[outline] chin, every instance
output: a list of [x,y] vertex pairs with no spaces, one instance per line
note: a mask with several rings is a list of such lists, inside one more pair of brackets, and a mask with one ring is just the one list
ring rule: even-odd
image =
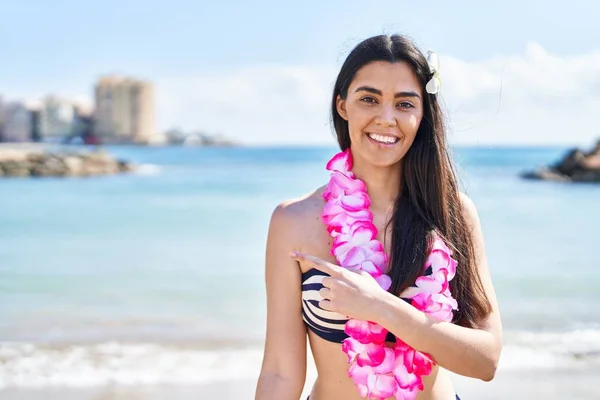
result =
[[360,142],[359,148],[353,148],[353,153],[357,153],[358,156],[374,166],[379,167],[390,167],[398,164],[401,162],[408,150],[404,138],[400,138],[393,143],[378,143],[374,141],[365,134]]

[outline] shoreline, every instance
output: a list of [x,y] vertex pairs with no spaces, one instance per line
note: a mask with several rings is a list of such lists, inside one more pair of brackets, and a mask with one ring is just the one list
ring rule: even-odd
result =
[[[492,382],[485,382],[451,374],[456,391],[463,400],[475,399],[480,400],[527,400],[534,399],[557,400],[587,400],[600,399],[600,394],[594,389],[600,370],[559,370],[517,371],[500,371]],[[71,387],[17,388],[0,389],[0,397],[5,400],[158,400],[227,399],[237,400],[254,398],[256,379],[232,379],[224,381],[197,385],[124,385],[114,384],[95,387],[81,388]],[[311,375],[307,380],[301,399],[304,400],[310,391],[315,377]]]
[[[55,347],[46,348],[24,345],[24,349],[17,349],[0,342],[0,398],[8,400],[170,400],[174,398],[183,400],[200,399],[252,399],[261,365],[262,347],[247,348],[201,349],[154,346],[149,343],[141,343],[133,347],[113,342],[95,346],[93,351],[86,347],[73,346],[68,352],[61,352]],[[495,379],[489,383],[448,372],[456,390],[463,400],[474,399],[486,400],[501,399],[521,400],[542,398],[547,400],[572,399],[600,399],[600,394],[594,393],[595,384],[600,373],[600,363],[597,359],[549,358],[540,350],[548,345],[541,342],[539,348],[526,349],[526,353],[514,352],[513,346],[505,346]],[[317,376],[313,358],[308,347],[306,381],[301,400],[308,395]]]

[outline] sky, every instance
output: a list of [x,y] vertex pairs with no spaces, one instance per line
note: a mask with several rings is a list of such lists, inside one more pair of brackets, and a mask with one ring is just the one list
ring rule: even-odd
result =
[[500,3],[466,0],[458,2],[306,0],[302,2],[253,1],[113,0],[94,1],[56,0],[3,1],[0,28],[0,93],[6,100],[34,101],[52,93],[92,105],[93,84],[102,74],[119,73],[153,81],[156,92],[156,130],[175,128],[220,134],[250,145],[279,144],[317,145],[334,143],[327,109],[331,88],[341,62],[354,45],[370,35],[400,33],[410,35],[424,52],[431,49],[439,54],[442,80],[441,98],[449,118],[449,138],[452,143],[471,145],[591,145],[600,134],[600,26],[595,17],[600,14],[600,2],[573,0],[569,2],[506,0]]

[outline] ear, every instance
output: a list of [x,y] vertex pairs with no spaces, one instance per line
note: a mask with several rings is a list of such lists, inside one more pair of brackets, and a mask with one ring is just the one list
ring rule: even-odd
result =
[[345,120],[347,121],[348,120],[347,116],[346,107],[346,101],[342,99],[340,95],[338,95],[336,99],[336,106],[338,114]]

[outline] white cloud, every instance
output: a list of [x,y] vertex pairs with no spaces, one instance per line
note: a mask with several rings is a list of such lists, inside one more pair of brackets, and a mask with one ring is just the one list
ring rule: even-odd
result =
[[596,116],[600,108],[600,52],[574,57],[562,57],[550,54],[536,43],[530,43],[523,54],[511,55],[469,64],[451,57],[446,58],[443,71],[445,87],[444,95],[453,128],[453,138],[458,142],[485,144],[489,143],[548,144],[577,143],[587,142],[600,135],[600,126]]
[[[441,53],[442,99],[447,108],[452,130],[450,141],[463,144],[587,144],[600,134],[600,52],[576,56],[559,56],[550,54],[536,43],[529,43],[523,53],[501,56],[477,62],[467,62]],[[159,121],[162,129],[178,126],[184,129],[199,129],[222,134],[250,144],[278,143],[289,144],[333,144],[328,114],[331,88],[337,71],[337,66],[301,66],[257,65],[192,76],[162,79],[157,81]]]
[[[592,143],[600,134],[600,52],[567,56],[552,55],[536,43],[529,43],[521,53],[498,56],[475,62],[469,62],[441,53],[442,99],[448,113],[451,128],[450,141],[461,144],[532,144],[543,145],[562,144],[585,145]],[[334,65],[259,65],[241,66],[189,76],[156,78],[157,128],[164,130],[175,127],[221,134],[249,144],[335,144],[329,121],[329,105],[331,90],[338,67]],[[81,87],[88,86],[91,82],[72,82],[68,86],[52,84],[35,92],[4,92],[4,101],[21,99],[35,102],[50,92],[74,99],[88,106],[92,104],[90,94],[82,94]]]
[[329,67],[303,67],[264,65],[247,67],[194,77],[181,77],[162,80],[157,83],[161,124],[164,128],[174,126],[184,129],[200,129],[234,138],[250,144],[271,143],[316,143],[331,142],[331,137],[327,112],[331,87],[336,71]]

